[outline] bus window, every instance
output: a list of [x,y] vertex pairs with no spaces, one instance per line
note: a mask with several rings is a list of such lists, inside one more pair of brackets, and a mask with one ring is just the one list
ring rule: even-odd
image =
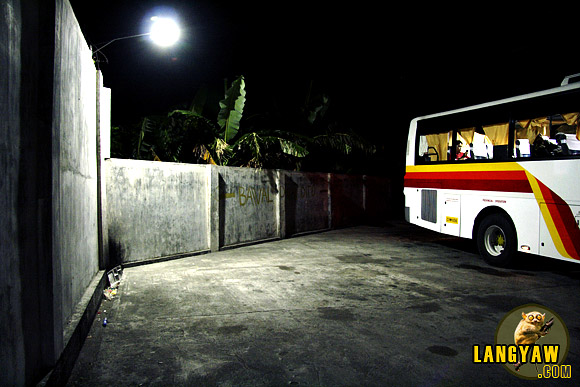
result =
[[[468,160],[472,158],[471,145],[473,143],[473,139],[475,131],[475,128],[471,128],[461,129],[456,132],[456,139],[455,160]],[[452,144],[449,145],[452,146]]]
[[475,132],[473,137],[472,146],[472,150],[473,158],[477,160],[480,159],[493,159],[493,145],[489,137],[484,134],[478,133],[480,132]]
[[418,150],[419,162],[424,163],[442,161],[448,161],[448,145],[450,137],[450,132],[444,132],[442,133],[433,133],[419,136],[419,145]]
[[517,121],[515,127],[515,136],[514,157],[547,158],[580,155],[580,131],[578,125],[578,121],[579,113],[565,113]]
[[[473,160],[493,159],[494,151],[494,146],[491,139],[481,127],[467,127],[469,128],[453,129],[433,133],[433,130],[425,134],[419,133],[417,148],[417,164],[423,164],[437,162],[462,161]],[[455,141],[453,141],[453,137],[455,132]]]
[[551,134],[550,138],[554,140],[559,145],[562,150],[562,155],[566,156],[571,155],[580,155],[580,132],[578,124],[579,113],[569,113],[565,114],[562,114],[551,117],[552,121]]
[[493,160],[507,160],[509,152],[508,153],[509,133],[509,123],[498,123],[498,124],[483,126],[483,130],[486,136],[490,139],[493,146]]

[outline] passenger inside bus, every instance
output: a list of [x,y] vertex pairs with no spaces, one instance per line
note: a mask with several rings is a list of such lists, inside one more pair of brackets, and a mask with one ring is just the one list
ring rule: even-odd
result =
[[[544,158],[572,156],[580,155],[580,129],[578,123],[580,113],[566,113],[516,121],[512,125],[508,122],[450,130],[443,132],[433,132],[419,136],[418,152],[419,160],[424,163],[456,160],[460,161],[473,160],[509,160],[515,158]],[[510,129],[516,132],[510,135]],[[454,132],[456,136],[454,143],[453,138]]]
[[484,134],[477,132],[474,132],[473,141],[471,145],[472,149],[473,159],[493,159],[493,145],[490,139]]
[[526,120],[516,121],[516,139],[514,157],[528,157],[522,150],[527,141],[530,150],[529,157],[536,158],[557,157],[575,155],[580,155],[580,130],[578,126],[578,121],[579,113],[569,113],[565,114],[558,114]]
[[456,155],[455,160],[463,160],[470,159],[470,150],[468,146],[467,145],[457,144],[456,149]]

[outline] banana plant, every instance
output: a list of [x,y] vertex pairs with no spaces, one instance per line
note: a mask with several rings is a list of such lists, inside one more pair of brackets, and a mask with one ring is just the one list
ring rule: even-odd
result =
[[217,121],[221,129],[220,136],[215,139],[212,145],[216,157],[221,165],[238,165],[258,168],[275,167],[276,159],[287,156],[299,158],[305,157],[309,152],[299,144],[291,140],[291,136],[273,132],[261,131],[249,131],[242,134],[240,125],[246,100],[245,83],[244,77],[240,75],[225,92],[225,98],[219,102],[220,108]]
[[[308,134],[278,130],[256,130],[249,126],[248,118],[244,122],[245,128],[241,128],[246,99],[245,80],[241,75],[228,87],[226,80],[224,97],[220,102],[216,122],[201,115],[207,99],[207,89],[200,88],[189,110],[173,110],[165,117],[146,117],[141,123],[138,133],[134,157],[177,162],[191,162],[253,167],[258,168],[297,168],[310,153],[310,148],[319,152],[338,151],[343,154],[349,154],[352,149],[359,148],[372,149],[365,145],[362,140],[348,133],[340,133],[333,129],[325,117],[329,106],[329,98],[325,95],[318,95],[312,98],[309,93],[302,111],[305,116],[305,124],[309,126]],[[320,129],[326,127],[327,131],[312,137],[312,133],[321,133]],[[272,122],[271,126],[278,126],[276,122]]]
[[246,99],[245,84],[244,77],[240,75],[232,84],[230,88],[226,90],[225,98],[219,102],[220,108],[217,120],[218,124],[223,131],[223,141],[229,143],[235,137],[239,130]]
[[270,132],[264,131],[259,132],[250,132],[243,135],[236,141],[233,147],[236,151],[237,158],[242,166],[258,168],[280,168],[282,164],[287,165],[291,165],[295,158],[303,158],[308,155],[309,151],[296,140],[290,132],[274,131]]

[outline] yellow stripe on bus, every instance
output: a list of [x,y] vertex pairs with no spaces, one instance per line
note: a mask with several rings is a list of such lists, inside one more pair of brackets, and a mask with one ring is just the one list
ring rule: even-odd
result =
[[568,258],[572,258],[565,248],[560,235],[542,193],[537,180],[531,173],[517,163],[493,163],[475,164],[451,164],[406,166],[406,173],[421,172],[485,172],[508,171],[524,171],[531,187],[543,218],[547,226],[550,235],[558,252],[564,257]]
[[[535,197],[540,209],[543,218],[547,226],[550,235],[558,252],[563,256],[567,258],[572,258],[565,248],[560,235],[556,227],[553,219],[542,193],[537,180],[532,174],[527,171],[525,171],[529,182],[532,189]],[[542,202],[544,204],[542,207]]]
[[424,165],[406,166],[406,172],[410,173],[415,172],[471,172],[502,171],[521,171],[525,169],[516,163],[491,163],[479,164],[475,163],[473,164],[466,164],[460,165],[452,164],[430,165]]

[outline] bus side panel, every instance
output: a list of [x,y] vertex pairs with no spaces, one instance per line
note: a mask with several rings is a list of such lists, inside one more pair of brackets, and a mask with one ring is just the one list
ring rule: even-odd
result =
[[539,227],[540,211],[536,201],[531,194],[517,197],[512,195],[506,197],[506,193],[492,192],[481,192],[473,191],[470,193],[463,193],[461,200],[460,237],[473,238],[475,221],[484,210],[490,207],[503,210],[511,219],[516,229],[518,244],[518,251],[529,253],[539,254]]
[[[408,211],[408,222],[425,228],[433,231],[440,232],[441,227],[437,216],[438,196],[438,190],[432,189],[409,188],[404,188],[405,203],[406,211]],[[426,205],[425,203],[434,199],[433,205]],[[430,214],[432,210],[435,214]]]
[[540,220],[539,237],[540,241],[539,254],[553,258],[569,260],[576,262],[580,259],[580,233],[579,229],[580,217],[580,160],[563,159],[559,160],[528,161],[519,163],[528,173],[528,177],[535,194],[540,210]]
[[[566,204],[561,205],[551,204],[550,209],[546,203],[540,203],[542,218],[540,225],[540,254],[546,256],[559,259],[570,260],[576,262],[580,259],[580,255],[578,251],[578,242],[571,239],[577,238],[578,232],[572,229],[579,227],[580,219],[580,215],[575,217],[574,214],[580,214],[580,206],[569,206]],[[550,215],[550,210],[558,212],[558,211],[565,212],[571,211],[571,222],[562,223],[556,226],[554,222],[553,215]]]
[[441,233],[456,236],[460,236],[461,200],[462,195],[459,194],[459,191],[440,191],[441,197],[439,207],[442,211],[440,217],[441,229]]
[[572,205],[580,205],[580,160],[575,159],[573,160],[553,160],[531,161],[519,162],[520,165],[542,183],[555,193],[566,202]]

